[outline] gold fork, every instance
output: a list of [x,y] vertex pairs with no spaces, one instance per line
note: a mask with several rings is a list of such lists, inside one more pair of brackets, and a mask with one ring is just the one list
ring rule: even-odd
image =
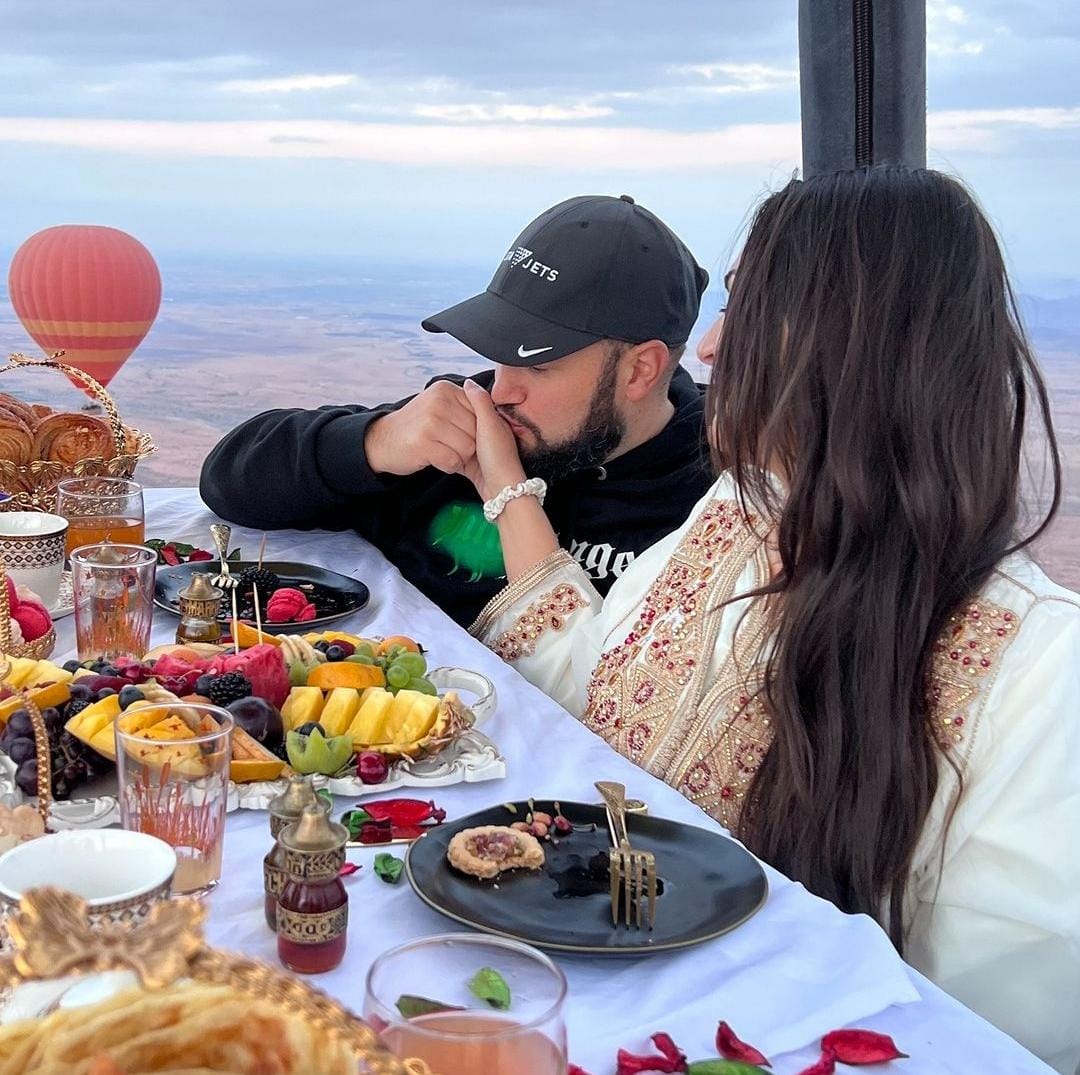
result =
[[613,924],[619,925],[620,893],[625,924],[629,928],[633,913],[638,929],[642,926],[642,899],[648,894],[648,927],[651,931],[654,927],[657,892],[657,879],[654,853],[631,848],[626,825],[626,788],[620,783],[609,781],[597,781],[595,786],[605,802],[611,831],[613,846],[609,852],[609,866],[611,881],[611,901]]

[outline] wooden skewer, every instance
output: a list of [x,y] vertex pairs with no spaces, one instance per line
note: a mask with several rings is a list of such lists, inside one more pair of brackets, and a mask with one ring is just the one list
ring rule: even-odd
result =
[[259,594],[257,584],[253,582],[253,596],[257,631],[259,644],[263,644],[263,635],[261,623],[261,615],[259,601]]
[[257,567],[261,570],[263,565],[264,557],[267,541],[267,534],[265,531],[262,536],[259,553]]
[[239,655],[240,649],[238,641],[238,619],[237,596],[237,587],[231,588],[232,618],[232,634],[235,654]]

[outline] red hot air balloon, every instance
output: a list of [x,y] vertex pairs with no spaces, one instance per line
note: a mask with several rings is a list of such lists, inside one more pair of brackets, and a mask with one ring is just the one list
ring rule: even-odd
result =
[[88,373],[106,386],[147,334],[157,314],[161,296],[161,278],[150,252],[132,236],[115,228],[90,225],[62,225],[45,229],[28,238],[16,251],[9,270],[8,288],[14,310],[31,337],[49,354],[61,349],[66,351],[63,361]]

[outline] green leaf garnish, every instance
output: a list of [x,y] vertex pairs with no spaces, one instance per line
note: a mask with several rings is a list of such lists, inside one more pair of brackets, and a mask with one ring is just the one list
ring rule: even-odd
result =
[[154,550],[160,550],[166,543],[165,539],[153,538],[147,540],[143,543],[145,546]]
[[341,822],[348,830],[352,839],[357,839],[361,829],[364,824],[373,820],[369,814],[363,810],[351,810],[342,815]]
[[188,557],[195,550],[195,546],[189,544],[177,542],[173,542],[173,547],[177,554],[182,557]]
[[738,1061],[717,1058],[703,1060],[691,1063],[686,1070],[689,1075],[756,1075],[768,1075],[766,1070],[756,1065]]
[[465,1009],[458,1006],[450,1005],[424,997],[414,995],[402,994],[396,1002],[396,1006],[402,1016],[409,1019],[445,1011],[460,1011]]
[[491,968],[482,968],[468,983],[470,991],[479,999],[487,1002],[491,1007],[503,1011],[508,1010],[511,1005],[511,995],[509,987],[504,978],[495,970]]
[[227,554],[227,560],[232,561],[238,561],[241,557],[241,551],[239,547]]
[[386,883],[395,884],[399,880],[404,864],[402,860],[387,852],[382,852],[375,856],[373,865],[375,873]]

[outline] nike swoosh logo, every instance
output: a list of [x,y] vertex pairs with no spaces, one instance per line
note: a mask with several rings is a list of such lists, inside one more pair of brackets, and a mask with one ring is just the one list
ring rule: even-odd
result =
[[552,350],[554,346],[543,347],[534,349],[526,350],[523,345],[519,345],[517,353],[520,358],[526,358]]

